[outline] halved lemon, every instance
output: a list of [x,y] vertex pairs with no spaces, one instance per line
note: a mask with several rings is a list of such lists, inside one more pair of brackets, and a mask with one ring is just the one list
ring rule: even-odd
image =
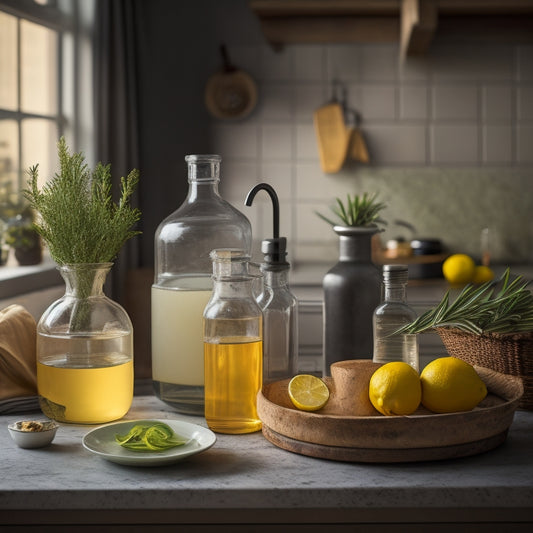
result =
[[330,393],[327,385],[319,378],[315,376],[307,374],[301,374],[292,378],[288,386],[288,390],[289,396],[294,406],[301,410],[310,411],[315,411],[321,409],[328,402]]

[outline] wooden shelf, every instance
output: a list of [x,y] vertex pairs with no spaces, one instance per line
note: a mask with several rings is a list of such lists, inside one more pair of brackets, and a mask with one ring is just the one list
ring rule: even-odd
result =
[[260,21],[263,32],[268,42],[276,49],[286,44],[307,43],[364,43],[399,42],[401,58],[425,53],[436,36],[455,42],[533,42],[533,0],[250,0],[249,5]]

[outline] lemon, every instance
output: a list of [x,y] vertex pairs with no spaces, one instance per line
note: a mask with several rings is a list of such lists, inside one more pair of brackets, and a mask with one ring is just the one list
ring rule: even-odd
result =
[[473,366],[463,360],[453,357],[442,357],[432,361],[424,368],[420,376],[422,387],[422,404],[428,409],[436,413],[442,413],[466,411],[473,409],[487,395],[487,389],[484,383],[478,375]]
[[473,278],[476,266],[474,260],[469,256],[465,254],[453,254],[444,261],[442,268],[443,275],[450,284],[462,284],[471,282]]
[[315,411],[322,408],[327,402],[329,398],[329,390],[326,384],[319,378],[315,376],[306,374],[301,374],[292,378],[288,386],[288,390],[289,396],[294,406],[301,410],[310,411]]
[[474,275],[472,281],[475,284],[480,284],[493,280],[495,275],[493,271],[489,266],[480,265],[475,267]]
[[378,411],[385,415],[408,415],[414,412],[419,406],[421,399],[421,386],[418,372],[411,366],[404,362],[390,362],[377,369],[371,377],[369,384],[369,397],[371,402]]

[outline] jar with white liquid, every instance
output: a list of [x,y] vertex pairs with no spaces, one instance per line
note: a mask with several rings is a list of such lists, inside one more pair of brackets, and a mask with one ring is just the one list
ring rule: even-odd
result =
[[152,379],[156,396],[183,414],[204,415],[204,356],[202,314],[212,294],[212,264],[209,253],[216,248],[239,248],[250,254],[252,237],[250,223],[245,216],[221,197],[218,191],[221,157],[217,155],[189,155],[185,157],[187,163],[189,188],[186,199],[177,210],[161,222],[155,234],[155,277],[152,289]]

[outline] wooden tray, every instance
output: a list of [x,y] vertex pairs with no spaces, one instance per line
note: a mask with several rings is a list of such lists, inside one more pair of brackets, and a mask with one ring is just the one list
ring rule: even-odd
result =
[[353,416],[336,413],[335,384],[330,378],[325,379],[332,392],[329,409],[312,413],[298,410],[293,407],[287,392],[288,379],[263,386],[257,397],[258,413],[263,425],[263,435],[276,446],[297,453],[314,457],[344,461],[369,462],[395,462],[435,460],[474,455],[491,449],[504,442],[523,391],[521,380],[513,376],[501,374],[482,367],[474,367],[487,385],[490,394],[474,409],[467,412],[443,414],[434,414],[421,406],[413,415],[386,417],[378,413],[368,416]]

